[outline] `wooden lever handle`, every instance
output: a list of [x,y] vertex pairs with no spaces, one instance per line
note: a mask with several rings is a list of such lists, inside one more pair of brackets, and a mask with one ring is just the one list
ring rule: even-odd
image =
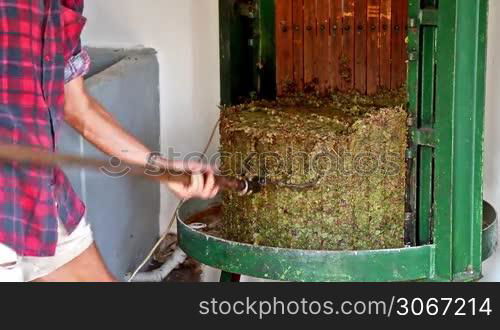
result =
[[[248,184],[246,181],[237,179],[232,177],[222,176],[215,175],[215,183],[223,190],[230,190],[238,192],[245,192],[245,189],[248,189]],[[166,170],[161,175],[157,177],[160,181],[175,182],[181,183],[187,185],[191,183],[192,174],[173,170]]]
[[[91,158],[86,158],[78,156],[54,153],[34,148],[16,145],[0,145],[0,160],[17,162],[43,166],[60,166],[82,168],[87,168],[104,171],[110,168],[110,161]],[[122,163],[117,166],[113,166],[113,173],[108,173],[111,175],[117,173],[122,173],[150,179],[169,182],[177,182],[189,185],[191,181],[191,174],[167,168],[160,169],[162,173],[156,175],[147,169],[146,167]],[[220,176],[215,177],[216,184],[224,190],[230,190],[242,193],[248,193],[249,182],[230,177]]]

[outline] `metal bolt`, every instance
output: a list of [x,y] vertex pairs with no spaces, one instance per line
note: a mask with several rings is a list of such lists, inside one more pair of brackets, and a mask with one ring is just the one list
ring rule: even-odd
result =
[[409,27],[412,28],[416,28],[417,26],[417,20],[414,18],[410,18],[409,23]]
[[405,154],[405,158],[408,160],[412,159],[416,156],[415,155],[414,151],[410,148],[406,150]]
[[300,30],[300,26],[296,24],[294,26],[294,30],[297,32],[301,31]]
[[412,117],[408,117],[407,122],[407,124],[409,127],[413,126],[414,122],[413,118]]
[[377,28],[376,25],[371,25],[370,29],[372,30],[370,31],[376,31]]
[[311,31],[312,30],[312,26],[310,25],[309,25],[305,28],[309,31]]
[[358,25],[357,28],[358,31],[363,31],[364,27],[363,25]]
[[286,21],[282,21],[281,24],[281,28],[282,32],[287,32],[288,30],[288,26]]
[[323,31],[325,31],[326,28],[324,24],[321,24],[320,26],[320,30]]
[[394,29],[396,30],[394,31],[400,31],[400,26],[399,25],[395,25]]
[[349,25],[345,25],[344,28],[347,32],[348,31],[351,29],[351,26]]
[[388,30],[388,25],[387,24],[383,24],[382,28],[384,29],[382,30]]

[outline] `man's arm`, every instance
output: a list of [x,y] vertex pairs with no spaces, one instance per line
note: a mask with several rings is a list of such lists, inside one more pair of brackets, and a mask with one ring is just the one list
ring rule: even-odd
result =
[[[65,121],[83,136],[87,140],[108,155],[117,157],[127,163],[145,166],[151,151],[123,128],[86,90],[83,78],[79,77],[65,85],[65,107],[64,111]],[[190,186],[174,183],[168,183],[169,188],[181,198],[190,198],[194,197],[205,198],[213,198],[218,190],[214,178],[213,171],[209,166],[196,162],[183,162],[163,159],[160,164],[180,170],[187,170],[197,174],[192,176],[192,182]]]

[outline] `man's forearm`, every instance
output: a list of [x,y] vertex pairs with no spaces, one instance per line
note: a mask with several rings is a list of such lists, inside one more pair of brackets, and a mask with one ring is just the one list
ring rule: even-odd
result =
[[[86,91],[83,78],[77,78],[65,85],[65,121],[81,134],[84,138],[108,155],[117,157],[127,163],[143,166],[147,164],[151,151],[128,132],[91,96]],[[218,191],[212,167],[194,161],[188,162],[160,159],[155,164],[169,167],[181,171],[187,171],[193,174],[189,185],[175,182],[166,182],[169,188],[181,199],[196,197],[207,199],[215,196]]]
[[65,121],[76,130],[87,140],[108,155],[117,157],[125,162],[140,165],[145,165],[149,156],[151,151],[136,138],[129,133],[105,110],[101,104],[86,92],[82,77],[78,78],[66,85],[65,92],[66,103],[65,106]]

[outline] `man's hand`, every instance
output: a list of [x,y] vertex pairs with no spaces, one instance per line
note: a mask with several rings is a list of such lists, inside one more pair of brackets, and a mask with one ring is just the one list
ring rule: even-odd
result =
[[216,196],[220,188],[215,184],[214,169],[208,165],[194,161],[182,162],[184,161],[170,161],[168,165],[171,168],[180,171],[187,171],[193,174],[191,178],[191,185],[188,186],[181,183],[167,183],[167,186],[181,199],[199,198],[204,199],[210,199]]

